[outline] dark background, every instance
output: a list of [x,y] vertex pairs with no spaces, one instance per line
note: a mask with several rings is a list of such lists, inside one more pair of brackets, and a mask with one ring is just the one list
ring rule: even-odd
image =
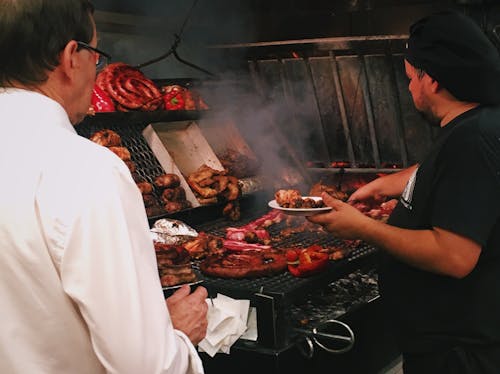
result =
[[[496,0],[440,0],[436,1],[420,0],[256,0],[178,0],[174,1],[150,0],[139,2],[135,0],[93,0],[98,11],[123,13],[152,18],[148,25],[141,25],[133,32],[142,33],[153,33],[178,32],[187,16],[190,12],[189,20],[185,27],[185,36],[203,43],[233,43],[359,35],[394,34],[407,33],[408,27],[413,21],[425,15],[438,10],[452,8],[460,10],[470,15],[491,32],[491,28],[500,22],[500,2]],[[132,31],[109,20],[101,19],[100,25],[102,31]],[[194,8],[189,12],[194,3]]]
[[[207,82],[207,75],[175,59],[172,55],[141,70],[151,79],[199,79],[205,83],[198,89],[214,112],[226,114],[235,121],[254,151],[267,160],[265,164],[275,167],[269,173],[282,169],[283,163],[295,166],[313,161],[328,165],[332,161],[351,161],[352,165],[380,166],[391,164],[405,167],[419,160],[431,143],[433,134],[413,107],[407,88],[407,79],[404,73],[402,52],[409,26],[422,17],[441,10],[454,9],[473,17],[498,48],[500,43],[495,31],[500,31],[500,0],[454,0],[235,0],[94,0],[100,48],[112,55],[113,60],[138,65],[168,52],[178,34],[180,41],[177,51],[183,59],[214,72],[223,80]],[[385,36],[394,42],[368,42],[344,47],[338,39],[363,39],[363,36]],[[332,66],[334,62],[338,67],[340,87],[336,89]],[[343,99],[346,108],[343,120],[340,103]]]

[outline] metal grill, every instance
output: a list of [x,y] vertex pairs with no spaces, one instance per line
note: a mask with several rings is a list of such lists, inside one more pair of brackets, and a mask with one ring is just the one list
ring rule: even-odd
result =
[[[368,259],[376,250],[367,244],[363,243],[358,246],[349,250],[344,258],[336,261],[330,261],[329,266],[325,271],[312,277],[302,278],[294,277],[288,272],[272,276],[249,279],[227,279],[203,276],[205,286],[209,291],[220,292],[232,297],[252,299],[256,293],[261,293],[279,295],[286,303],[290,302],[319,287],[324,286],[355,269],[363,259]],[[281,223],[269,227],[270,236],[274,238],[272,246],[276,248],[307,247],[314,244],[325,246],[345,247],[345,243],[329,234],[320,232],[301,232],[285,237],[278,235],[285,225]],[[225,230],[228,226],[228,221],[224,219],[219,219],[197,227],[198,231],[203,231],[220,236],[225,236]],[[244,225],[253,219],[248,217],[238,223],[238,227]]]
[[[125,124],[115,119],[126,113],[104,113],[93,117],[89,117],[75,128],[78,134],[87,138],[91,137],[93,133],[103,129],[109,129],[114,131],[120,135],[122,141],[122,145],[130,151],[131,159],[136,164],[136,171],[133,173],[134,179],[148,181],[153,187],[153,195],[156,201],[158,207],[162,207],[161,197],[153,182],[156,177],[165,173],[146,141],[142,135],[142,131],[149,122],[138,122],[134,121]],[[167,213],[147,217],[152,220],[164,217]],[[160,211],[154,214],[161,213]]]
[[[373,262],[373,255],[376,249],[364,243],[351,249],[342,260],[330,261],[328,268],[322,272],[313,276],[305,278],[297,278],[286,272],[277,275],[252,279],[226,279],[200,275],[204,281],[203,286],[207,288],[210,295],[214,296],[219,293],[238,299],[248,299],[257,310],[258,342],[262,347],[281,347],[286,345],[294,338],[293,327],[298,325],[296,321],[305,318],[300,316],[308,315],[311,311],[306,309],[301,313],[301,307],[293,304],[300,301],[313,292],[326,287],[334,281],[353,272],[364,264],[369,264]],[[302,247],[307,247],[313,244],[328,246],[345,247],[345,243],[329,234],[322,232],[298,232],[286,237],[278,235],[285,226],[285,221],[270,227],[269,231],[273,241],[273,247],[279,248]],[[203,231],[220,236],[225,236],[225,229],[231,224],[224,219],[219,219],[194,227],[199,231]],[[327,308],[323,310],[320,306],[313,320],[321,320],[323,316],[331,314],[331,310]],[[251,216],[246,216],[239,222],[238,227],[244,225],[257,217],[255,210]]]
[[155,177],[165,173],[149,146],[142,135],[142,131],[147,124],[142,122],[129,124],[126,125],[119,121],[108,121],[105,116],[103,119],[99,118],[88,118],[76,127],[77,133],[89,139],[93,133],[103,129],[109,129],[114,131],[121,136],[123,146],[129,149],[133,161],[137,165],[136,173],[145,180],[152,183]]
[[289,310],[290,314],[290,322],[293,326],[300,327],[313,327],[327,320],[338,318],[355,308],[366,304],[379,296],[377,279],[378,279],[377,273],[375,269],[370,269],[366,271],[361,269],[331,283],[327,286],[310,293],[305,299],[297,302],[292,305]]

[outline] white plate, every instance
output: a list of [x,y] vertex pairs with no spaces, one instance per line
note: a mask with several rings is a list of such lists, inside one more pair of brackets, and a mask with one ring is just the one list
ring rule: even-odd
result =
[[[276,200],[271,200],[268,204],[271,208],[275,209],[280,210],[284,213],[289,215],[304,216],[308,216],[320,213],[324,213],[329,211],[333,208],[327,206],[319,208],[287,208],[279,206]],[[304,196],[301,198],[310,198],[316,201],[321,201],[322,199],[321,197],[311,196]]]

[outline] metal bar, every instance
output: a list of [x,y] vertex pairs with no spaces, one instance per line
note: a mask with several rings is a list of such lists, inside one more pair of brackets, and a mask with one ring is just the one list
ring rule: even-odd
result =
[[[309,60],[308,58],[304,58],[304,60],[311,82],[313,90],[315,102],[322,130],[323,130],[323,136],[325,132],[326,125],[321,114],[320,102],[319,99],[318,92]],[[332,156],[330,149],[325,143],[325,137],[324,135],[323,137],[323,144],[325,147],[327,151],[329,158],[329,162],[333,161]]]
[[398,131],[399,131],[398,137],[403,167],[408,167],[408,152],[404,134],[404,130],[405,126],[404,119],[402,112],[401,103],[399,97],[399,92],[395,73],[395,69],[394,60],[391,52],[389,50],[386,56],[388,61],[390,73],[389,72],[390,77],[389,77],[392,88],[391,92],[396,109],[395,111]]
[[344,96],[339,73],[338,66],[334,52],[330,50],[330,57],[332,72],[339,108],[345,138],[347,146],[347,151],[349,159],[351,165],[355,165],[355,161],[356,163],[354,152],[347,113]]
[[258,339],[259,343],[266,347],[274,347],[278,345],[278,341],[276,321],[276,306],[274,297],[269,295],[264,294],[262,292],[254,293],[257,311],[257,319]]
[[[280,79],[282,83],[284,97],[288,107],[293,111],[293,120],[296,125],[298,124],[294,108],[296,108],[295,101],[291,93],[291,89],[289,86],[289,82],[283,62],[279,59],[280,65]],[[303,179],[308,185],[312,185],[312,181],[304,165],[304,163],[297,154],[295,150],[289,143],[287,139],[283,136],[281,136],[280,139],[283,143],[296,166]]]
[[309,168],[309,172],[332,173],[336,174],[343,173],[349,174],[352,173],[356,174],[363,173],[395,173],[404,169],[398,168]]
[[369,132],[370,134],[370,139],[372,146],[373,159],[377,168],[380,168],[381,164],[380,157],[376,135],[374,120],[374,116],[373,107],[372,103],[369,89],[368,76],[366,68],[366,63],[364,55],[358,55],[361,63],[361,67],[360,76],[367,118]]
[[251,78],[254,84],[255,89],[262,98],[266,98],[267,96],[265,93],[264,85],[260,76],[257,70],[257,65],[256,61],[250,60],[249,59],[248,64],[249,70]]
[[242,48],[257,47],[278,46],[298,44],[315,44],[355,42],[372,41],[399,40],[403,40],[408,39],[408,34],[399,34],[395,35],[385,35],[363,36],[341,37],[322,38],[304,39],[264,42],[246,43],[230,44],[221,44],[209,46],[208,48]]

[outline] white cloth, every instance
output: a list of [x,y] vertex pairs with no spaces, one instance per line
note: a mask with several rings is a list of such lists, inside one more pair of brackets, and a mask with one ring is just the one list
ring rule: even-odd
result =
[[[249,314],[249,308],[250,304],[249,300],[237,300],[218,293],[216,298],[206,300],[208,307],[208,324],[206,337],[200,342],[198,348],[200,352],[205,352],[212,357],[218,352],[229,354],[231,346],[247,331],[247,322]],[[254,332],[249,332],[247,336],[254,336]]]
[[2,318],[0,333],[0,373],[87,373],[91,374],[102,373],[203,373],[202,365],[196,350],[182,332],[174,330],[166,307],[157,273],[156,260],[141,196],[125,164],[109,150],[77,135],[64,110],[58,103],[40,94],[16,89],[0,89],[0,170],[2,174],[0,189],[0,310]]

